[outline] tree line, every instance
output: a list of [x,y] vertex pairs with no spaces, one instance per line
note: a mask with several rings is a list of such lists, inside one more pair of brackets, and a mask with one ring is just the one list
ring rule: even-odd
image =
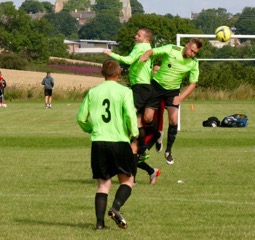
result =
[[[4,50],[0,56],[0,66],[10,68],[21,68],[29,62],[48,62],[49,56],[64,57],[69,57],[67,51],[67,47],[64,43],[64,39],[83,39],[114,40],[118,42],[119,46],[115,51],[123,55],[128,54],[133,47],[134,37],[138,29],[144,27],[150,28],[154,34],[152,45],[154,47],[176,42],[176,33],[182,33],[213,34],[215,30],[218,26],[225,25],[231,27],[235,34],[240,34],[249,35],[255,33],[255,8],[247,7],[240,13],[233,15],[223,8],[213,9],[203,9],[196,18],[192,19],[183,18],[169,14],[164,15],[152,14],[145,14],[142,5],[136,0],[131,0],[132,16],[126,23],[120,23],[119,18],[120,12],[122,6],[119,0],[97,0],[95,5],[91,6],[89,0],[77,1],[79,0],[69,0],[64,6],[63,11],[56,13],[53,11],[54,7],[50,2],[40,2],[36,0],[25,0],[17,10],[12,2],[6,2],[0,3],[0,48]],[[200,62],[201,75],[201,79],[199,83],[201,87],[212,87],[220,89],[225,88],[232,88],[243,82],[255,85],[253,78],[254,74],[254,61],[247,61],[245,62]],[[241,40],[241,45],[234,47],[226,46],[220,49],[213,47],[206,38],[204,39],[204,46],[199,53],[198,58],[253,58],[254,54],[254,41]],[[96,17],[81,26],[78,25],[76,19],[71,16],[70,12],[76,9],[82,11],[90,8],[96,12]],[[29,13],[37,13],[40,12],[44,13],[43,17],[39,19],[33,19]],[[181,44],[185,44],[186,39],[183,39]],[[160,63],[160,58],[156,60]]]

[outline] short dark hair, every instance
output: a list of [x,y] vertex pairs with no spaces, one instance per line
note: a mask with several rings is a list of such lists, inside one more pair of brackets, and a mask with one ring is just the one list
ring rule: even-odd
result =
[[203,41],[201,39],[195,38],[193,38],[188,41],[188,42],[192,44],[195,44],[199,50],[203,45]]
[[153,34],[153,33],[150,29],[146,28],[142,28],[139,30],[143,30],[145,33],[145,37],[149,39],[149,41],[151,41]]
[[112,77],[117,75],[119,70],[120,70],[120,65],[118,61],[112,59],[108,59],[104,61],[102,68],[102,72],[103,76],[107,78],[108,77]]

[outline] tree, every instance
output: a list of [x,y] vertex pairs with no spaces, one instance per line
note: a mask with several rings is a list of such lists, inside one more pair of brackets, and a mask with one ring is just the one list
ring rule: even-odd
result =
[[47,1],[43,2],[41,2],[43,6],[45,12],[48,13],[52,13],[54,10],[54,5]]
[[69,12],[63,11],[62,11],[58,13],[53,13],[45,15],[43,18],[47,19],[48,22],[52,25],[52,29],[49,34],[52,36],[57,34],[62,34],[67,37],[68,37],[75,34],[77,35],[78,28],[77,25],[76,19],[71,16]]
[[166,16],[165,17],[171,18],[175,18],[174,17],[172,14],[168,13],[164,15]]
[[204,10],[204,9],[200,12],[197,18],[193,20],[194,25],[195,23],[196,28],[201,30],[206,34],[212,34],[214,33],[216,28],[220,26],[225,25],[231,27],[231,22],[230,20],[232,16],[232,14],[227,12],[227,10],[223,8],[219,8],[217,9],[208,9]]
[[249,35],[250,34],[254,34],[255,30],[255,17],[254,19],[255,13],[255,8],[247,7],[245,8],[244,8],[241,14],[240,14],[238,19],[235,24],[236,29],[236,33],[239,34]]
[[130,0],[131,7],[132,11],[132,15],[134,15],[138,13],[144,13],[144,10],[142,4],[140,3],[136,0]]
[[37,0],[25,0],[22,4],[19,9],[21,9],[25,11],[27,13],[33,13],[44,12],[44,8],[42,3]]
[[96,17],[86,24],[82,26],[78,33],[80,38],[83,39],[93,39],[110,40],[114,40],[117,33],[121,26],[121,24],[118,17],[116,17],[110,14],[104,13],[100,13],[96,15]]
[[94,11],[96,11],[96,14],[101,13],[105,13],[119,17],[122,9],[122,3],[118,0],[96,0],[96,4],[93,7]]
[[[27,60],[47,60],[52,52],[51,46],[49,44],[50,42],[49,33],[51,29],[51,24],[43,18],[40,20],[34,20],[29,16],[22,10],[16,10],[14,4],[11,2],[7,2],[5,3],[0,3],[0,32],[1,30],[0,39],[0,48],[9,53],[15,53]],[[64,46],[63,39],[62,37],[62,43],[58,42],[58,49]],[[63,53],[67,51],[62,49]]]
[[148,28],[152,30],[154,37],[152,42],[152,46],[159,46],[170,43],[175,43],[176,39],[176,33],[198,33],[194,25],[190,20],[177,17],[173,18],[169,18],[162,16],[154,14],[136,14],[130,18],[128,22],[123,25],[119,31],[116,39],[119,43],[119,49],[122,54],[128,54],[132,50],[134,42],[134,37],[140,28]]
[[90,0],[67,0],[69,1],[65,3],[64,6],[63,10],[66,11],[70,12],[75,10],[82,11],[87,10],[90,6]]
[[49,49],[51,49],[50,54],[50,56],[63,57],[63,58],[68,56],[68,51],[67,53],[68,46],[65,44],[63,44],[64,40],[64,37],[61,35],[57,35],[50,38],[49,39]]

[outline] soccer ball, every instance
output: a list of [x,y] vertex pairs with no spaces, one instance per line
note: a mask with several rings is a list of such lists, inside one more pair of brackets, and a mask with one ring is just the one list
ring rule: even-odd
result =
[[230,40],[232,33],[232,32],[228,26],[221,26],[217,28],[215,32],[216,38],[218,41],[222,42],[226,42]]

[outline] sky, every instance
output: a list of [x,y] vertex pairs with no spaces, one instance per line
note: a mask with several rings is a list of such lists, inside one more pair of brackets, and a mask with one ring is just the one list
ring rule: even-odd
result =
[[[225,8],[228,12],[233,14],[237,13],[241,13],[245,7],[251,7],[255,8],[255,0],[138,0],[142,5],[146,13],[154,13],[163,15],[169,13],[175,16],[178,15],[184,18],[190,18],[191,12],[198,13],[204,9],[219,8]],[[17,8],[26,0],[13,0],[14,3]],[[54,4],[56,0],[43,0],[44,1],[48,1]],[[0,2],[11,1],[9,0],[0,0]]]

